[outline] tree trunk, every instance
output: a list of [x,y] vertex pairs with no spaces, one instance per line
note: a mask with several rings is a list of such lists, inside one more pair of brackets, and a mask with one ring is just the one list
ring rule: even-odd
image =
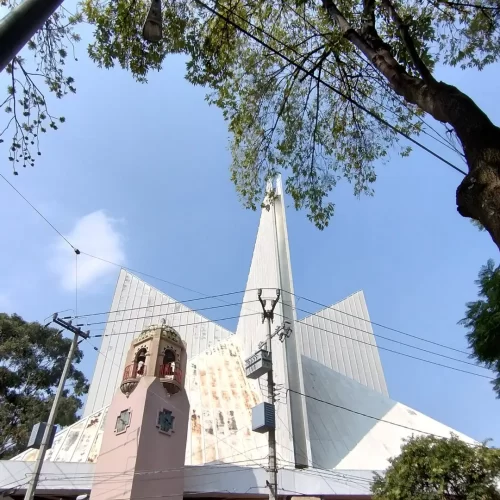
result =
[[470,98],[455,87],[442,82],[425,83],[419,78],[399,74],[391,82],[395,91],[411,103],[415,104],[438,120],[452,126],[462,144],[469,171],[457,189],[456,196],[457,210],[463,216],[478,220],[490,234],[496,245],[500,250],[500,128],[494,125],[480,108]]
[[346,19],[333,0],[321,0],[330,17],[339,27],[347,39],[360,50],[385,78],[392,89],[407,101],[417,106],[438,120],[452,126],[462,144],[469,171],[457,189],[456,196],[457,210],[463,216],[478,220],[490,234],[496,245],[500,250],[500,128],[494,125],[474,101],[455,87],[434,79],[417,54],[412,40],[407,40],[404,35],[409,36],[393,4],[388,0],[384,2],[394,22],[403,32],[402,38],[422,78],[410,75],[391,53],[391,48],[379,36],[376,29],[374,0],[363,0],[363,26],[360,32],[356,31]]

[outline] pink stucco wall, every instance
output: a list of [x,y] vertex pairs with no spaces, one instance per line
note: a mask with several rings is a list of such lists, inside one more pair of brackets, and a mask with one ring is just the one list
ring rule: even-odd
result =
[[[128,398],[118,390],[113,399],[106,420],[102,445],[96,466],[96,472],[91,494],[91,500],[117,500],[167,498],[173,500],[182,499],[184,488],[184,462],[189,411],[189,403],[185,390],[169,398],[158,377],[143,377]],[[168,435],[160,432],[157,426],[158,412],[164,408],[173,412],[174,418],[174,432]],[[120,413],[129,408],[131,409],[130,425],[124,433],[115,434],[116,419]]]

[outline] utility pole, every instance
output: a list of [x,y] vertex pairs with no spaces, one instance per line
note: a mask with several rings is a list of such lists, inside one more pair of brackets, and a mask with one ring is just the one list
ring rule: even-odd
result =
[[[273,428],[268,430],[268,441],[269,451],[268,464],[269,480],[268,480],[270,492],[269,493],[269,500],[277,500],[278,487],[277,466],[275,429]],[[276,298],[272,300],[270,309],[266,309],[266,300],[262,300],[262,289],[258,289],[258,298],[263,309],[263,322],[267,320],[268,329],[267,338],[267,350],[272,360],[272,332],[271,325],[274,319],[274,310],[280,298],[280,290],[276,289]],[[273,374],[273,368],[271,363],[271,367],[267,374],[267,379],[268,401],[272,406],[274,411],[275,400],[275,396]]]
[[24,46],[42,26],[62,3],[64,0],[24,0],[23,2],[12,9],[0,22],[0,73],[7,66]]
[[70,370],[72,360],[78,344],[79,336],[86,340],[89,336],[89,332],[84,332],[78,327],[73,326],[71,321],[67,322],[58,318],[58,314],[55,313],[51,322],[55,323],[74,334],[73,340],[70,348],[52,406],[44,432],[40,447],[38,452],[33,475],[30,481],[23,500],[33,500],[43,464],[44,459],[54,424],[61,396],[64,390],[64,386]]

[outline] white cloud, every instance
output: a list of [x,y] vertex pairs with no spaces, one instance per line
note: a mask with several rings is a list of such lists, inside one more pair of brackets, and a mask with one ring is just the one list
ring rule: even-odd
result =
[[[119,221],[109,217],[104,211],[100,210],[84,216],[78,220],[70,233],[65,236],[77,248],[84,252],[121,265],[125,263],[125,254],[123,246],[123,238],[117,227]],[[116,274],[117,267],[97,259],[82,254],[78,255],[78,289],[85,289],[104,280],[109,277]],[[70,291],[75,289],[75,252],[61,239],[56,245],[50,264],[51,269],[58,275],[61,286],[65,289]]]

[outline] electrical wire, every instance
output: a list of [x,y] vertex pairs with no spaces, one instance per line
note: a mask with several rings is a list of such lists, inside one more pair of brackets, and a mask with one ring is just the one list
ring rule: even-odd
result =
[[[332,310],[345,315],[402,335],[463,354],[470,357],[470,353],[447,345],[414,335],[362,317],[343,311],[332,306],[328,306],[312,299],[299,295],[281,288],[281,291],[326,309]],[[252,289],[243,290],[215,295],[204,295],[204,297],[189,299],[182,301],[175,301],[168,304],[162,304],[160,305],[183,304],[206,299],[216,299],[227,296],[244,293],[257,290],[257,288]],[[106,311],[75,316],[75,318],[79,318],[136,310],[145,309],[149,307],[158,307],[156,306],[138,306],[138,307]],[[144,272],[123,267],[123,268],[136,273],[145,275],[161,281],[165,281],[170,284],[172,283]],[[81,252],[88,256],[101,260],[118,267],[122,267],[120,264],[106,260]],[[310,315],[315,315],[324,319],[333,320],[319,316],[318,313],[314,313],[298,308],[295,308]],[[203,292],[193,291],[199,295]],[[356,327],[352,327],[344,324],[344,326],[349,326],[350,328],[357,329]],[[361,330],[367,333],[374,334],[365,330]],[[187,288],[180,285],[176,285],[181,288]],[[230,304],[224,301],[226,304]]]
[[[222,318],[218,318],[211,320],[207,320],[188,323],[177,325],[173,328],[178,328],[188,326],[190,326],[207,323],[214,323],[222,321],[234,319],[238,319],[244,317],[259,315],[261,315],[260,311],[255,313],[253,313],[242,315],[231,316]],[[104,337],[114,336],[119,335],[127,335],[137,333],[142,333],[143,329],[138,330],[127,332],[114,332],[107,334],[100,334],[90,335],[91,338]]]
[[[416,346],[394,339],[377,334],[376,335],[372,332],[349,325],[323,316],[321,316],[317,313],[312,313],[303,309],[295,307],[294,309],[306,313],[310,315],[342,326],[348,328],[364,333],[371,335],[375,338],[379,338],[427,353],[441,357],[461,363],[473,366],[477,368],[488,370],[490,370],[484,366],[480,366],[475,363],[468,361],[463,360],[449,356],[433,351]],[[318,328],[313,325],[307,325],[314,330],[314,329]]]
[[[201,0],[194,0],[199,4],[215,15],[223,20],[284,60],[295,67],[307,76],[309,76],[352,104],[390,129],[405,138],[466,177],[467,173],[440,155],[399,129],[395,126],[340,90],[309,71],[301,65],[253,34]],[[272,39],[284,46],[286,45],[274,37],[261,28],[256,26],[246,19],[235,12],[230,13],[234,15],[246,23]]]
[[[85,481],[96,478],[109,483],[116,479],[116,482],[122,482],[121,478],[129,476],[143,476],[163,474],[173,472],[184,472],[188,467],[204,469],[211,467],[219,469],[229,469],[239,467],[237,464],[248,464],[249,460],[243,460],[225,464],[213,464],[209,463],[192,466],[185,466],[182,468],[173,468],[149,471],[135,471],[131,470],[117,473],[117,471],[100,473],[78,473],[74,475],[62,475],[59,473],[43,473],[41,477],[47,481],[66,480],[74,482],[79,481]],[[241,472],[240,467],[235,471],[228,470],[224,470],[220,472],[203,472],[200,474],[195,474],[190,471],[189,476],[191,478],[201,477],[211,475],[224,474],[234,472]],[[177,476],[169,476],[169,479],[173,479],[185,477],[185,473]],[[255,460],[266,460],[267,456]],[[162,477],[156,479],[161,480],[166,478]],[[154,477],[149,480],[155,480]]]
[[[221,493],[218,491],[213,492],[201,491],[198,492],[188,492],[183,495],[186,498],[197,498],[196,494],[197,495],[202,495],[210,497],[217,493]],[[142,496],[134,497],[135,500],[167,498],[178,496],[180,496],[177,494],[161,494],[163,495],[151,496]],[[250,490],[255,489],[264,489],[264,486],[250,486],[245,492],[241,493],[234,491],[224,490],[224,492],[232,494],[238,496],[242,495],[246,495]],[[113,497],[113,500],[130,500],[130,497],[118,498]],[[222,500],[233,500],[235,496],[219,499]]]
[[[357,339],[343,335],[318,327],[314,327],[315,329],[326,332],[333,335],[340,337],[362,344],[370,346],[370,347],[383,350],[426,363],[471,375],[483,378],[490,380],[494,380],[494,377],[489,376],[465,370],[440,363],[422,358],[388,348],[387,347],[379,346]],[[302,324],[306,326],[311,326],[299,320],[296,320],[297,323]],[[286,317],[277,313],[275,314],[282,317],[286,320]]]
[[79,254],[75,252],[75,315],[79,314],[78,313],[78,256]]
[[[431,436],[438,438],[447,438],[450,436],[445,436],[439,435],[432,433],[394,422],[390,421],[352,409],[324,400],[317,398],[313,396],[302,393],[302,392],[287,388],[287,391],[333,407],[370,419],[388,424],[408,430]],[[467,443],[476,446],[484,446],[481,444],[477,444]]]
[[[430,364],[452,370],[471,375],[492,380],[494,377],[473,372],[415,356],[382,346],[378,346],[371,343],[344,335],[316,326],[309,325],[300,320],[294,320],[299,324],[343,338],[355,342],[366,345],[393,353]],[[249,316],[260,315],[260,312],[242,315],[232,316],[210,320],[194,322],[176,325],[176,328],[206,323],[214,323],[227,320],[236,319]],[[441,356],[459,362],[465,362],[465,361],[449,357],[440,353],[430,351],[395,340],[383,337],[382,338],[438,356]],[[131,331],[104,333],[91,335],[92,338],[103,337],[107,337],[121,335],[129,335],[137,333],[141,333],[144,329]],[[351,328],[356,330],[360,330],[349,325],[338,323],[346,327]],[[275,314],[287,320],[287,318],[279,313]],[[132,318],[128,320],[119,320],[122,321],[129,321],[137,318]],[[364,330],[361,330],[366,333],[371,333]],[[484,369],[484,367],[477,367]],[[139,318],[142,319],[149,317]]]
[[[129,271],[129,272],[139,274],[171,285],[181,289],[195,293],[202,296],[207,299],[210,298],[217,298],[217,296],[213,295],[206,294],[202,292],[193,289],[164,279],[139,270],[133,269],[129,267],[111,261],[88,253],[81,250],[81,254],[101,261],[120,268]],[[220,298],[221,297],[227,294],[219,294]],[[236,293],[241,293],[239,292],[233,292]],[[231,295],[232,293],[228,294]]]
[[133,273],[141,274],[143,275],[171,285],[209,298],[210,296],[201,292],[159,277],[124,266],[80,250],[75,247],[52,223],[28,200],[1,172],[0,175],[5,182],[33,209],[60,237],[68,244],[77,255],[82,254],[87,256],[118,267],[129,271]]
[[[181,314],[193,312],[199,314],[199,312],[208,310],[224,308],[225,307],[232,307],[245,304],[258,302],[257,298],[256,300],[252,300],[246,301],[206,307],[197,309],[191,309],[187,311],[175,311],[170,313],[166,313],[146,316],[125,318],[121,319],[110,320],[98,322],[85,323],[86,326],[90,326],[114,323],[119,322],[136,320],[143,319],[147,319],[161,317],[166,317],[178,314]],[[155,307],[155,306],[144,306],[143,309],[146,309],[150,307]],[[169,304],[163,304],[166,305],[171,305]],[[156,306],[157,307],[160,307],[160,305]]]
[[1,172],[0,175],[3,179],[22,199],[42,218],[76,253],[77,250],[65,236],[45,217],[26,197],[10,182],[6,178]]
[[328,306],[316,301],[303,296],[298,295],[290,291],[282,290],[283,291],[290,294],[299,299],[301,299],[311,303],[319,306],[325,309],[329,309],[340,313],[345,315],[371,324],[387,330],[419,340],[428,343],[447,349],[463,354],[470,356],[470,353],[461,350],[441,343],[437,342],[402,331],[373,321],[362,317],[351,314],[336,308],[332,305]]
[[[90,257],[128,270],[132,272],[138,273],[152,278],[157,279],[186,290],[203,295],[207,298],[210,296],[197,291],[154,276],[150,274],[131,269],[120,265],[111,261],[80,251],[74,247],[60,231],[54,226],[30,203],[26,197],[19,191],[0,173],[3,179],[30,205],[71,247],[77,254],[81,253]],[[206,4],[201,0],[195,0],[199,3],[218,16],[223,18],[227,22],[243,32],[259,43],[278,55],[281,56],[290,63],[294,65],[303,72],[308,73],[306,69],[294,62],[271,47],[226,17],[216,11]],[[446,365],[403,353],[379,346],[378,348],[391,352],[438,366],[473,375],[480,377],[491,379],[495,377],[490,377]],[[317,328],[318,329],[358,342],[374,347],[372,344],[331,332],[325,329]],[[317,78],[313,75],[310,75],[322,83],[336,91],[333,87]],[[212,321],[222,321],[226,319],[236,319],[240,316],[217,319]],[[116,333],[106,335],[104,334],[92,336],[96,337],[116,335]],[[348,100],[354,104],[355,102],[347,96],[343,96]],[[367,109],[356,103],[358,107],[361,106],[361,109]],[[307,326],[307,324],[297,320],[298,322]],[[125,334],[134,333],[136,332],[124,332]],[[190,326],[189,323],[183,326]],[[410,137],[409,139],[413,141]]]
[[[177,300],[163,304],[156,305],[152,306],[141,306],[123,309],[119,309],[80,315],[75,315],[74,318],[81,318],[94,316],[101,315],[106,315],[110,314],[137,310],[154,307],[168,306],[178,304],[185,304],[197,301],[212,299],[233,295],[240,294],[244,293],[248,291],[255,291],[258,289],[251,289],[247,290],[243,290],[214,295],[183,300]],[[68,317],[64,319],[71,319],[73,317]]]

